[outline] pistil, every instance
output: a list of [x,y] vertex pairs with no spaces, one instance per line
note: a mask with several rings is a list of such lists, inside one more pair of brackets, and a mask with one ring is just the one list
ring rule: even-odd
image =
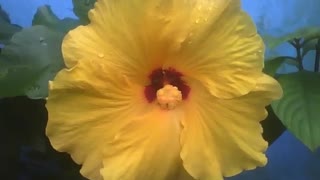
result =
[[160,106],[162,109],[166,109],[170,110],[175,108],[182,100],[182,95],[181,91],[179,91],[177,87],[167,84],[162,88],[157,91],[157,102]]

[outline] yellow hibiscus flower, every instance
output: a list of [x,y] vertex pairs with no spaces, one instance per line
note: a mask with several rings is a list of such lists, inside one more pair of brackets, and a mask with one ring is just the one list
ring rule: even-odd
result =
[[90,24],[76,28],[68,33],[63,41],[62,48],[66,68],[60,71],[50,86],[50,91],[47,104],[49,116],[46,132],[54,148],[62,152],[68,152],[76,163],[82,164],[81,172],[85,177],[94,180],[219,180],[259,166],[263,166],[268,162],[264,153],[268,145],[262,137],[262,128],[259,122],[267,116],[265,108],[273,100],[281,97],[282,91],[278,83],[270,77],[262,73],[264,54],[264,45],[250,17],[241,10],[240,0],[98,0],[93,10],[89,12]]

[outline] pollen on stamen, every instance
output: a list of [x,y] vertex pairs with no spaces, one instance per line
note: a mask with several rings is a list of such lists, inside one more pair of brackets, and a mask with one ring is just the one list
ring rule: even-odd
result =
[[162,88],[158,90],[156,96],[157,94],[157,102],[162,109],[166,109],[169,110],[174,109],[182,100],[182,95],[181,91],[179,91],[177,87],[167,84]]
[[149,85],[145,86],[144,92],[146,99],[150,104],[156,100],[157,100],[157,96],[158,90],[162,89],[166,85],[170,85],[176,89],[181,93],[182,99],[182,100],[186,100],[190,91],[190,88],[182,78],[183,74],[173,68],[161,69],[163,68],[159,68],[152,71],[149,76],[150,81]]

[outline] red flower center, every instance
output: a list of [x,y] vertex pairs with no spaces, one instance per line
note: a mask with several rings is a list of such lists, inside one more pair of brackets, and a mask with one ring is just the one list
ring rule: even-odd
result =
[[184,75],[172,68],[162,70],[164,69],[158,68],[160,69],[155,69],[149,76],[150,81],[150,85],[146,86],[144,92],[145,96],[150,103],[154,101],[156,98],[156,94],[158,90],[164,87],[164,85],[169,84],[178,88],[182,95],[182,99],[186,99],[187,98],[190,91],[190,87],[186,85],[186,83],[180,78]]

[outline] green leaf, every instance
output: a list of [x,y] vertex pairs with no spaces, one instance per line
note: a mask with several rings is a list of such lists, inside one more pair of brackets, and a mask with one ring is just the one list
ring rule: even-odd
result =
[[283,97],[279,100],[273,102],[272,105],[273,110],[287,128],[290,131],[307,146],[312,150],[317,149],[320,145],[320,73],[308,72],[304,71],[283,75],[278,79],[283,89],[284,93]]
[[0,7],[0,44],[7,44],[10,39],[14,33],[15,33],[21,30],[21,27],[16,25],[11,24],[10,21],[9,17],[8,17],[7,13],[2,10],[1,5]]
[[263,39],[263,40],[267,46],[268,48],[272,49],[281,44],[282,43],[284,43],[283,40],[278,37],[276,37],[266,34],[268,35],[261,35]]
[[75,19],[69,18],[65,18],[61,20],[56,16],[48,5],[45,5],[38,8],[36,13],[34,16],[32,23],[34,25],[43,25],[49,28],[65,33],[75,28],[80,25],[80,21]]
[[287,56],[282,56],[273,58],[270,59],[265,61],[265,65],[263,71],[265,73],[273,77],[275,76],[278,70],[284,63],[296,66],[298,66],[298,64],[295,58]]
[[305,28],[298,29],[298,30],[294,32],[281,37],[275,37],[269,36],[267,35],[263,37],[265,41],[269,48],[273,49],[281,44],[289,41],[294,39],[295,38],[301,38],[305,40],[303,41],[307,43],[307,42],[314,39],[320,38],[320,27],[303,27]]
[[302,29],[305,31],[301,31],[301,35],[303,35],[302,37],[304,38],[305,42],[307,42],[311,40],[320,38],[320,27],[310,27],[306,29]]
[[81,22],[85,25],[89,23],[90,21],[88,17],[88,14],[89,10],[93,8],[96,1],[97,0],[72,0],[74,8],[73,10],[76,16],[78,16]]
[[0,18],[3,22],[4,21],[8,23],[11,23],[8,15],[2,8],[0,4]]
[[21,29],[21,27],[14,25],[3,22],[0,21],[0,43],[5,44],[7,44],[13,35],[14,34],[17,32],[19,32]]
[[50,6],[46,5],[45,5],[38,8],[36,14],[35,14],[33,19],[32,22],[33,25],[44,25],[48,27],[53,28],[58,24],[59,20],[59,19],[52,11]]
[[61,20],[60,20],[58,24],[57,25],[56,30],[66,33],[71,30],[79,26],[80,25],[81,25],[80,21],[75,19],[69,18],[65,18]]
[[304,44],[304,46],[302,48],[302,56],[304,57],[307,53],[311,51],[316,50],[316,45],[318,40],[316,39],[312,39],[314,40],[311,40]]
[[2,75],[0,79],[0,97],[9,97],[21,95],[27,95],[31,98],[42,98],[47,97],[48,89],[48,81],[52,79],[59,70],[64,67],[61,51],[61,45],[63,37],[63,33],[53,31],[46,27],[37,25],[17,33],[13,36],[9,44],[5,46],[0,57],[0,71]]

